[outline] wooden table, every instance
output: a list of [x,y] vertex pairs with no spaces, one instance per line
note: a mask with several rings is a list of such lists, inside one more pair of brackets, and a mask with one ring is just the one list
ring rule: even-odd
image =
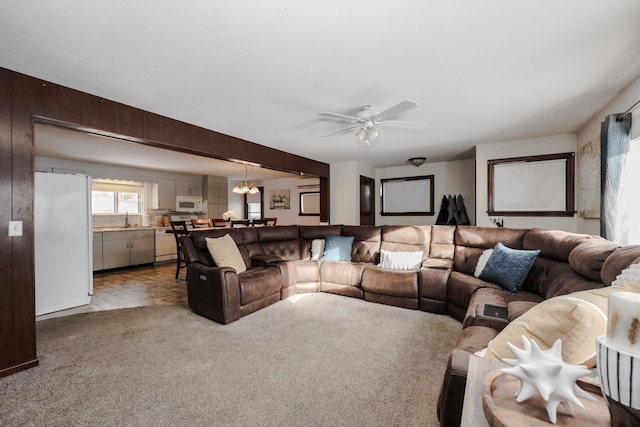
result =
[[505,363],[488,360],[474,355],[470,356],[464,399],[463,414],[462,412],[461,426],[490,427],[484,414],[482,399],[483,389],[483,380],[488,373],[504,367],[509,367]]
[[[483,383],[488,374],[509,365],[489,360],[472,355],[470,358],[461,424],[462,426],[489,427],[493,425],[487,421],[483,406]],[[585,408],[576,408],[576,417],[564,417],[564,421],[558,420],[558,425],[577,426],[610,426],[610,420],[608,408],[597,387],[597,381],[585,379],[588,383],[582,386],[591,386],[587,390],[596,398],[595,402],[583,400]],[[513,414],[513,419],[507,422],[503,411],[501,419],[496,413],[493,421],[498,425],[521,426],[554,426],[550,422],[542,420],[539,416],[532,416],[533,413],[541,411],[546,414],[542,400],[542,408],[535,409],[536,403],[532,402],[528,410],[523,406],[521,410],[519,406],[524,404],[515,404],[515,395],[520,383],[516,387],[513,382],[503,383],[509,392],[509,396],[514,396],[514,398],[504,401],[495,408]]]

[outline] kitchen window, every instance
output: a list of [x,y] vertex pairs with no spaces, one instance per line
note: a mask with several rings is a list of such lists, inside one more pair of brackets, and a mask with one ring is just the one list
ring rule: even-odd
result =
[[92,185],[92,214],[138,214],[142,213],[144,185],[140,183],[129,182],[93,180]]

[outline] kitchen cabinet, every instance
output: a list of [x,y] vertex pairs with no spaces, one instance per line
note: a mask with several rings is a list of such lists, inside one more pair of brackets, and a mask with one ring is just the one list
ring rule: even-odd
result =
[[228,184],[226,178],[214,177],[210,176],[208,179],[208,192],[207,196],[209,217],[214,218],[220,218],[224,212],[228,211]]
[[176,196],[202,196],[202,181],[190,180],[176,180]]
[[128,230],[126,231],[115,231],[103,232],[102,245],[102,263],[103,269],[108,269],[150,263],[155,262],[155,241],[154,230]]
[[93,232],[93,271],[98,271],[103,269],[103,250],[102,246],[103,242],[102,240],[103,236],[103,232]]
[[151,208],[154,209],[176,210],[176,180],[170,179],[158,178],[156,183],[152,183],[151,188]]

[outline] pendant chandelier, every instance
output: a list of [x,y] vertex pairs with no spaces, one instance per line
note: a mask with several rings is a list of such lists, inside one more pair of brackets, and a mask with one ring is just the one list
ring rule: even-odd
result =
[[241,194],[245,194],[247,193],[252,194],[256,194],[260,192],[258,188],[253,181],[249,185],[248,178],[248,174],[247,167],[245,164],[245,178],[243,182],[240,182],[235,185],[232,191],[234,193]]

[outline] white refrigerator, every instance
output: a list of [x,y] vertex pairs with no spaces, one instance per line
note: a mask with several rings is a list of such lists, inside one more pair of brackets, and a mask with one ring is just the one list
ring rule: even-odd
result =
[[93,242],[91,203],[91,176],[76,174],[60,174],[35,172],[34,218],[35,246],[35,278],[36,316],[88,304],[93,290],[92,246]]

